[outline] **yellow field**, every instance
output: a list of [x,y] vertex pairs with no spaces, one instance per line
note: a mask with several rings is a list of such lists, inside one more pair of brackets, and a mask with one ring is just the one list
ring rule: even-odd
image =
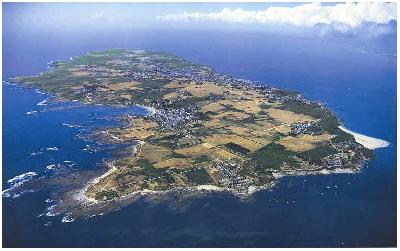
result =
[[163,88],[172,89],[174,89],[182,87],[183,85],[177,82],[171,82],[163,86]]
[[276,143],[278,143],[282,145],[287,149],[292,151],[299,152],[310,150],[316,148],[318,143],[328,142],[329,139],[333,137],[332,135],[328,134],[324,134],[315,136],[306,134],[296,137],[288,136],[284,138],[283,138]]
[[184,91],[190,92],[189,93],[194,96],[199,97],[209,96],[210,94],[221,95],[223,92],[221,87],[215,84],[209,83],[198,84],[194,83],[190,83],[190,84],[185,85],[185,87],[181,89]]
[[123,82],[110,84],[108,85],[109,89],[113,91],[128,90],[143,90],[143,88],[137,86],[141,84],[140,83],[135,81],[131,81],[129,82]]
[[213,118],[224,118],[230,120],[239,120],[244,119],[249,117],[251,116],[243,112],[229,111],[225,112],[223,112],[216,115],[212,115]]
[[243,92],[239,90],[232,88],[228,87],[230,88],[227,88],[227,92],[228,92],[230,98],[239,98],[243,96]]
[[72,75],[75,76],[79,77],[82,76],[89,76],[90,74],[90,73],[82,69],[78,68],[69,68],[68,71],[71,72]]
[[285,134],[287,134],[291,132],[291,127],[287,125],[281,125],[276,127],[275,128],[274,126],[273,131]]
[[221,105],[217,103],[211,103],[206,105],[205,104],[202,108],[201,106],[201,111],[204,112],[216,112],[225,108]]
[[203,124],[205,126],[203,127],[210,128],[222,128],[226,126],[226,125],[221,122],[221,120],[217,119],[213,119],[209,121],[208,121]]
[[155,163],[160,161],[164,158],[163,157],[172,152],[168,148],[160,146],[149,144],[144,144],[141,149],[141,156],[146,159],[150,161],[151,163]]
[[212,147],[210,144],[202,143],[204,144],[200,144],[189,147],[176,150],[175,151],[176,153],[184,155],[187,157],[193,157],[203,155],[208,153]]
[[106,62],[112,64],[117,65],[125,65],[129,63],[129,61],[118,59],[113,59],[115,60],[110,60]]
[[249,137],[247,138],[258,143],[261,145],[266,145],[272,142],[270,141],[264,137]]
[[237,135],[246,136],[251,134],[251,130],[247,128],[235,126],[229,126],[225,129],[227,129],[233,133],[233,134]]
[[163,99],[166,100],[171,100],[177,98],[179,96],[178,93],[174,92],[173,93],[169,93],[163,96]]
[[243,137],[241,137],[237,135],[219,134],[215,134],[204,138],[202,139],[206,142],[213,145],[223,145],[231,142],[253,151],[258,149],[262,147],[263,145],[259,143]]
[[156,122],[148,120],[141,118],[134,118],[130,120],[134,125],[135,127],[139,127],[143,129],[148,129],[158,127],[158,124]]
[[73,70],[72,75],[79,77],[84,76],[89,76],[90,74],[89,72],[83,71],[74,71]]
[[155,134],[152,130],[147,130],[140,128],[128,128],[124,129],[117,129],[110,131],[110,134],[114,135],[123,140],[132,140],[136,139],[137,140],[142,140],[146,139],[151,136]]
[[143,140],[155,134],[155,132],[151,129],[159,125],[155,122],[149,121],[142,118],[135,118],[129,121],[135,125],[133,127],[123,128],[116,129],[110,130],[110,134],[116,136],[121,139],[124,140],[133,140],[131,139]]
[[270,109],[265,110],[269,115],[271,117],[276,120],[280,121],[284,123],[292,124],[293,123],[300,122],[315,121],[316,119],[306,115],[298,114],[297,114],[293,112],[280,109],[272,108],[268,108]]
[[192,162],[190,159],[182,158],[169,158],[171,159],[163,160],[155,164],[154,165],[155,168],[172,168],[183,169],[188,168],[192,166]]
[[259,104],[261,104],[261,101],[256,99],[252,99],[254,100],[235,100],[237,101],[231,100],[224,100],[219,103],[230,105],[234,108],[245,112],[256,114],[260,112],[261,111],[261,107],[260,109]]
[[213,152],[211,153],[218,158],[221,158],[227,160],[233,159],[233,158],[237,156],[223,149],[219,149]]

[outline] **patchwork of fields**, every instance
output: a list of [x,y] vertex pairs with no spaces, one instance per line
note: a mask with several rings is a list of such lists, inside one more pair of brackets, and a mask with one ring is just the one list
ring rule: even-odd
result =
[[13,80],[27,86],[34,86],[56,95],[58,100],[75,100],[83,103],[117,105],[124,106],[138,104],[151,108],[152,113],[145,117],[125,116],[128,126],[106,129],[106,133],[114,142],[121,143],[133,142],[134,147],[129,155],[112,162],[115,170],[88,187],[86,195],[97,200],[108,200],[143,190],[166,190],[182,187],[191,187],[208,184],[232,190],[240,194],[246,194],[255,187],[267,186],[274,183],[273,173],[298,170],[307,170],[311,171],[341,167],[358,169],[364,160],[371,157],[371,153],[355,142],[352,136],[338,129],[339,123],[335,115],[319,104],[310,102],[295,93],[264,86],[258,86],[251,83],[215,73],[210,67],[195,64],[167,54],[137,50],[116,50],[98,51],[67,61],[55,62],[52,69],[37,76],[17,78]]

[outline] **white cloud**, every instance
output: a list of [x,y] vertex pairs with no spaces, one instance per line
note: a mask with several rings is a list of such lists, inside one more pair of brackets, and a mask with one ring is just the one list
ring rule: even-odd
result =
[[156,17],[160,20],[167,21],[189,20],[190,21],[221,21],[229,23],[245,23],[280,24],[309,27],[313,27],[320,24],[331,25],[337,30],[344,31],[351,29],[358,28],[365,23],[386,24],[393,20],[397,20],[396,13],[396,3],[342,3],[331,6],[323,6],[318,3],[310,3],[292,7],[270,7],[264,10],[256,11],[246,11],[241,8],[233,9],[226,8],[219,12],[186,12],[179,14],[160,16]]
[[105,24],[112,24],[117,23],[121,25],[123,24],[125,20],[121,17],[119,17],[114,14],[109,14],[111,13],[105,14],[101,12],[97,12],[93,14],[88,17],[92,20],[93,20],[95,24],[100,24],[98,23]]
[[101,20],[108,19],[102,14],[104,13],[97,12],[90,16],[91,19],[97,20]]

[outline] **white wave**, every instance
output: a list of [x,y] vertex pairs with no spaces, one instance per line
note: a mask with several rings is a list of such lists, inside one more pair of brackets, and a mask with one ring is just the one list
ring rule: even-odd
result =
[[71,128],[78,128],[82,126],[65,123],[62,123],[62,126],[65,126]]
[[285,175],[281,173],[273,173],[273,177],[276,179],[278,179],[284,177]]
[[40,89],[35,89],[35,92],[42,95],[45,95],[46,93],[39,90]]
[[50,211],[54,209],[56,206],[57,205],[52,205],[48,207],[47,206],[46,211]]
[[105,215],[105,213],[99,213],[97,214],[93,214],[88,217],[92,218],[93,217]]
[[2,81],[2,84],[7,85],[13,85],[11,83],[6,81]]
[[316,175],[321,175],[340,174],[353,174],[359,172],[359,169],[347,168],[338,168],[330,170],[326,169],[318,170],[309,170],[293,171],[289,171],[273,173],[274,178],[279,179],[286,176],[297,176]]
[[6,189],[2,191],[2,197],[11,197],[10,188],[8,189]]
[[332,169],[331,173],[340,174],[351,174],[356,172],[358,171],[353,169],[347,168],[338,168],[333,170]]
[[61,221],[64,223],[69,223],[74,221],[75,220],[71,215],[67,215],[63,217]]
[[21,194],[17,193],[18,194],[13,194],[12,196],[13,200],[15,198],[17,198],[21,196]]
[[46,212],[45,216],[49,217],[53,217],[58,215],[60,213]]
[[328,175],[332,173],[326,169],[324,169],[319,172],[319,173],[324,175]]
[[31,152],[30,155],[33,156],[41,154],[43,154],[43,152],[42,151],[39,151],[35,152]]
[[195,187],[197,189],[195,190],[204,191],[222,191],[225,189],[217,186],[211,185],[200,185]]
[[38,111],[34,110],[31,111],[27,112],[26,111],[26,115],[30,115],[37,114]]
[[50,151],[56,151],[60,150],[60,148],[55,146],[56,147],[46,147],[45,150]]
[[2,191],[2,196],[5,197],[10,197],[15,198],[19,197],[22,193],[27,192],[30,192],[31,190],[21,192],[21,193],[13,193],[13,191],[17,188],[21,186],[26,182],[30,180],[34,177],[37,176],[36,172],[28,172],[23,174],[15,176],[7,181],[11,186],[11,187]]
[[43,106],[47,105],[48,99],[45,99],[36,104],[38,106]]
[[14,183],[22,181],[33,178],[33,177],[37,175],[37,173],[35,172],[29,172],[19,175],[16,176],[12,178],[7,181],[9,183]]
[[46,166],[47,171],[48,170],[51,170],[55,168],[57,166],[54,164],[50,164]]
[[67,166],[71,168],[75,167],[76,165],[77,167],[77,163],[76,163],[72,161],[66,161],[68,162],[64,161],[67,165],[68,164]]
[[86,152],[93,153],[98,151],[96,149],[92,149],[91,146],[87,145],[86,146],[86,147],[81,150],[86,151],[88,151]]

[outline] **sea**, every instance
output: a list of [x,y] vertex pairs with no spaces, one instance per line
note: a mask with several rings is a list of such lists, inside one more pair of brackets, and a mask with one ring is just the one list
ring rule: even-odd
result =
[[112,156],[115,149],[101,146],[81,136],[83,131],[116,123],[108,118],[126,113],[139,114],[146,112],[138,106],[122,109],[100,106],[84,106],[74,103],[60,105],[48,104],[45,100],[51,97],[36,90],[2,84],[2,180],[3,184],[2,213],[3,247],[359,247],[396,246],[396,172],[396,97],[396,38],[370,38],[371,42],[349,36],[342,39],[275,34],[261,31],[153,30],[133,30],[98,32],[89,31],[49,33],[38,31],[5,29],[3,36],[3,80],[20,75],[34,75],[44,71],[51,60],[63,60],[95,50],[114,48],[134,48],[171,53],[196,63],[210,65],[220,72],[300,92],[310,100],[322,102],[336,113],[344,126],[356,132],[388,141],[390,146],[374,150],[375,157],[358,173],[282,177],[273,189],[255,193],[251,199],[243,200],[227,193],[209,193],[189,200],[178,207],[171,201],[151,202],[143,198],[114,212],[64,223],[61,215],[49,216],[42,214],[55,203],[49,199],[54,191],[50,189],[37,190],[6,196],[4,191],[19,182],[44,175],[51,169],[68,168],[79,170],[99,170],[102,162]]

